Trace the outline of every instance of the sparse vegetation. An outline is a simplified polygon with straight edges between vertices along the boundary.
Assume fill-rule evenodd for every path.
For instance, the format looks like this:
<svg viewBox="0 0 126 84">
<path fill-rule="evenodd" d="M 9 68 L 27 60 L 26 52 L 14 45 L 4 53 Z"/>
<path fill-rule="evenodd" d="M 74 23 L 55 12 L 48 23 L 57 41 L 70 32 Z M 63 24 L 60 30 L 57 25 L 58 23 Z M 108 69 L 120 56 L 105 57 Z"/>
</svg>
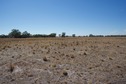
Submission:
<svg viewBox="0 0 126 84">
<path fill-rule="evenodd" d="M 48 83 L 45 81 L 48 81 L 53 84 L 58 83 L 56 84 L 60 84 L 65 81 L 69 84 L 78 83 L 79 81 L 79 84 L 83 84 L 82 79 L 85 79 L 86 82 L 91 81 L 98 80 L 98 84 L 100 80 L 103 84 L 107 84 L 113 80 L 123 79 L 126 78 L 125 73 L 126 75 L 126 72 L 124 68 L 126 64 L 125 61 L 126 56 L 124 51 L 126 51 L 126 39 L 124 38 L 110 38 L 84 37 L 79 38 L 81 37 L 72 38 L 74 37 L 64 38 L 56 38 L 50 37 L 52 38 L 47 37 L 49 38 L 21 38 L 23 39 L 17 38 L 7 38 L 9 39 L 0 38 L 0 84 L 4 83 L 6 84 L 11 83 L 13 84 L 22 82 L 20 83 L 25 84 L 23 83 L 27 81 L 31 83 Z"/>
</svg>

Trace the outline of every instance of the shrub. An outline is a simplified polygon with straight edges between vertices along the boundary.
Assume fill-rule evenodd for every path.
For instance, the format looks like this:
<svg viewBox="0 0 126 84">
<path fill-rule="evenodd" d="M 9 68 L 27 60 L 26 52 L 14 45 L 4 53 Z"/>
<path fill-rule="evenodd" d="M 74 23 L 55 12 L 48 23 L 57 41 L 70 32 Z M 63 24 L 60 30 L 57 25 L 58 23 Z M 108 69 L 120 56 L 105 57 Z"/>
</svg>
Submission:
<svg viewBox="0 0 126 84">
<path fill-rule="evenodd" d="M 66 33 L 64 32 L 62 32 L 62 37 L 65 37 Z"/>
<path fill-rule="evenodd" d="M 74 34 L 72 34 L 72 37 L 76 37 L 76 35 Z"/>
</svg>

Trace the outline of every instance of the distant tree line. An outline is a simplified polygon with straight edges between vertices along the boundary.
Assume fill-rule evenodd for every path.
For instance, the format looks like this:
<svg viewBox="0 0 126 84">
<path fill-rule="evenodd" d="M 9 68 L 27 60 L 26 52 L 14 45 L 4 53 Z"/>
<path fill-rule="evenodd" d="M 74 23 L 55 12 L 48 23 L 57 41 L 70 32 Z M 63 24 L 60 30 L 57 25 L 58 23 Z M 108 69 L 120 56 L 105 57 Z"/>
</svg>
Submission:
<svg viewBox="0 0 126 84">
<path fill-rule="evenodd" d="M 104 37 L 126 37 L 126 35 L 107 35 Z"/>
<path fill-rule="evenodd" d="M 89 37 L 126 37 L 126 35 L 96 35 L 90 34 Z"/>
<path fill-rule="evenodd" d="M 34 38 L 41 37 L 56 37 L 56 33 L 52 33 L 48 35 L 46 34 L 35 34 L 33 35 L 27 32 L 28 31 L 21 32 L 17 29 L 12 29 L 12 31 L 7 35 L 3 35 L 5 34 L 0 35 L 0 38 L 29 38 L 36 37 Z M 83 36 L 84 37 L 126 37 L 126 35 L 104 35 L 106 36 L 102 35 L 97 35 L 89 34 L 89 36 L 87 35 L 88 36 Z M 77 37 L 75 34 L 72 34 L 72 36 L 65 35 L 67 34 L 64 32 L 61 33 L 63 34 L 59 34 L 59 37 Z M 78 36 L 78 37 L 82 37 L 82 36 Z"/>
<path fill-rule="evenodd" d="M 3 35 L 5 34 L 0 35 L 0 38 L 24 38 L 37 37 L 56 37 L 56 33 L 52 33 L 48 35 L 42 34 L 35 34 L 33 35 L 27 32 L 28 31 L 21 32 L 17 29 L 12 29 L 12 31 L 7 35 Z"/>
<path fill-rule="evenodd" d="M 103 35 L 96 35 L 90 34 L 89 37 L 106 37 Z"/>
</svg>

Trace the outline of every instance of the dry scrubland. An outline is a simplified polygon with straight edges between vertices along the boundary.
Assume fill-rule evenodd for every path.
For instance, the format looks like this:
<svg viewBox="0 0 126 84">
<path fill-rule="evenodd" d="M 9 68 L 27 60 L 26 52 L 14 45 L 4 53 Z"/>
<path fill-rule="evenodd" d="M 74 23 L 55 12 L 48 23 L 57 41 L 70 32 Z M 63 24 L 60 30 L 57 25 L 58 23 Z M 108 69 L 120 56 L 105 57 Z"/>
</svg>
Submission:
<svg viewBox="0 0 126 84">
<path fill-rule="evenodd" d="M 82 37 L 78 38 L 39 38 L 17 39 L 0 39 L 0 84 L 126 84 L 126 38 L 95 38 Z"/>
</svg>

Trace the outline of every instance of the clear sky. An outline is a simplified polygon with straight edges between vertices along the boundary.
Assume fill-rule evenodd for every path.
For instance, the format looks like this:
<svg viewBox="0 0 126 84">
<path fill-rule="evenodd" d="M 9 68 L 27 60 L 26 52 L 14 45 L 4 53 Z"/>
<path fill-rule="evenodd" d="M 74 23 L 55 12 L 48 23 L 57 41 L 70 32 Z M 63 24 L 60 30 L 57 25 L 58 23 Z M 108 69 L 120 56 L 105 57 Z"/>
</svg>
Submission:
<svg viewBox="0 0 126 84">
<path fill-rule="evenodd" d="M 96 35 L 100 34 L 104 35 L 109 34 L 126 34 L 126 0 L 0 0 L 0 34 L 8 34 L 13 29 L 19 29 L 21 32 L 26 31 L 30 32 L 32 34 L 47 34 L 54 33 L 61 34 L 62 32 L 66 32 L 66 34 L 71 35 L 71 34 L 82 35 L 87 35 L 92 34 Z"/>
</svg>

